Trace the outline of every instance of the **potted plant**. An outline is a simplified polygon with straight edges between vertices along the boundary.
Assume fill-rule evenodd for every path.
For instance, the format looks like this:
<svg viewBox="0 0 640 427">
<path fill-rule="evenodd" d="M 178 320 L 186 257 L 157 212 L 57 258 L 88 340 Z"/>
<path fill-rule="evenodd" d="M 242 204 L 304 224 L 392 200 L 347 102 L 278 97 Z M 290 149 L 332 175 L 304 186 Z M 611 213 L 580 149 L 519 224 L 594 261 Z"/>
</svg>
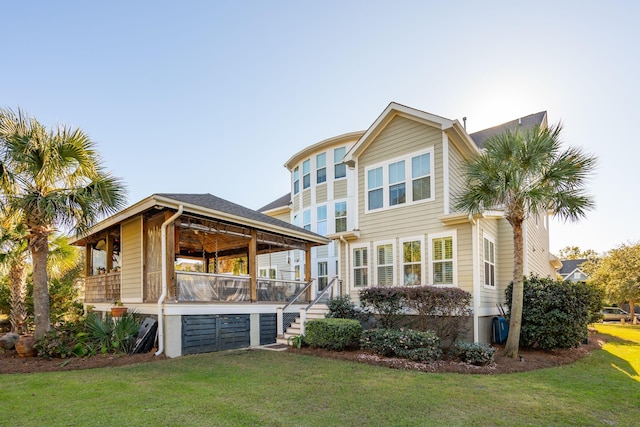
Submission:
<svg viewBox="0 0 640 427">
<path fill-rule="evenodd" d="M 125 313 L 127 312 L 128 308 L 124 306 L 122 302 L 118 300 L 114 302 L 114 306 L 112 307 L 111 308 L 111 313 L 112 317 L 120 317 Z"/>
</svg>

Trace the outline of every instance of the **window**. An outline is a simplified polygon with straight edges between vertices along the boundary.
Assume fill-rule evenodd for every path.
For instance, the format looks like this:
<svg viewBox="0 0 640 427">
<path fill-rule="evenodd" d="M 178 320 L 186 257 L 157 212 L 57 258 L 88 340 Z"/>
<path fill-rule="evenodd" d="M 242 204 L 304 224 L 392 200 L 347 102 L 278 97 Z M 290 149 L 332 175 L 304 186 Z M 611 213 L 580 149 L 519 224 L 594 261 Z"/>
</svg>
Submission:
<svg viewBox="0 0 640 427">
<path fill-rule="evenodd" d="M 272 279 L 276 279 L 277 273 L 276 269 L 275 267 L 271 267 L 269 268 L 263 268 L 259 269 L 259 277 Z"/>
<path fill-rule="evenodd" d="M 293 182 L 294 194 L 298 194 L 299 190 L 299 169 L 300 168 L 296 167 L 293 172 Z"/>
<path fill-rule="evenodd" d="M 422 271 L 421 266 L 422 266 L 421 245 L 421 241 L 417 240 L 412 241 L 407 241 L 403 242 L 403 262 L 404 286 L 421 285 L 421 275 Z"/>
<path fill-rule="evenodd" d="M 307 161 L 304 161 L 302 166 L 303 178 L 303 189 L 306 189 L 310 187 L 310 177 L 311 179 L 310 170 L 310 160 L 305 160 Z"/>
<path fill-rule="evenodd" d="M 316 170 L 317 184 L 323 183 L 326 182 L 326 153 L 321 153 L 316 156 Z"/>
<path fill-rule="evenodd" d="M 353 263 L 354 287 L 368 287 L 368 256 L 366 247 L 361 248 L 354 248 L 353 253 Z"/>
<path fill-rule="evenodd" d="M 398 161 L 400 162 L 393 163 L 389 165 L 389 205 L 392 206 L 405 203 L 406 199 L 405 172 L 405 161 Z"/>
<path fill-rule="evenodd" d="M 328 283 L 328 264 L 325 260 L 324 262 L 318 262 L 318 270 L 317 274 L 318 282 L 318 290 L 320 291 L 325 289 Z"/>
<path fill-rule="evenodd" d="M 372 210 L 384 207 L 383 206 L 383 167 L 377 167 L 379 168 L 372 169 L 367 172 L 368 205 L 368 209 Z"/>
<path fill-rule="evenodd" d="M 431 199 L 431 188 L 430 165 L 430 160 L 431 156 L 429 152 L 428 153 L 412 157 L 412 200 L 415 201 L 427 199 Z"/>
<path fill-rule="evenodd" d="M 365 168 L 365 187 L 367 191 L 367 211 L 409 204 L 422 201 L 432 200 L 434 192 L 434 183 L 431 177 L 433 154 L 433 147 L 426 151 L 412 154 L 403 158 L 397 158 L 390 162 Z"/>
<path fill-rule="evenodd" d="M 339 202 L 335 204 L 335 233 L 347 231 L 347 206 L 346 202 Z"/>
<path fill-rule="evenodd" d="M 310 231 L 311 229 L 311 214 L 310 210 L 305 210 L 303 213 L 303 228 Z"/>
<path fill-rule="evenodd" d="M 327 207 L 325 206 L 318 206 L 317 209 L 317 233 L 323 236 L 327 234 Z"/>
<path fill-rule="evenodd" d="M 346 177 L 346 164 L 342 163 L 343 160 L 346 153 L 346 147 L 341 147 L 334 149 L 334 178 L 337 179 Z"/>
<path fill-rule="evenodd" d="M 433 283 L 437 285 L 446 284 L 453 284 L 454 279 L 453 274 L 453 238 L 449 236 L 449 237 L 436 238 L 432 239 L 432 261 Z"/>
<path fill-rule="evenodd" d="M 394 284 L 393 275 L 393 245 L 389 243 L 387 244 L 380 244 L 376 246 L 376 255 L 377 264 L 376 262 L 377 272 L 377 284 L 383 286 L 390 286 Z"/>
<path fill-rule="evenodd" d="M 495 287 L 495 244 L 491 239 L 484 237 L 484 285 L 490 287 Z"/>
<path fill-rule="evenodd" d="M 301 276 L 300 271 L 300 265 L 295 265 L 294 268 L 294 276 L 295 280 L 300 280 Z"/>
</svg>

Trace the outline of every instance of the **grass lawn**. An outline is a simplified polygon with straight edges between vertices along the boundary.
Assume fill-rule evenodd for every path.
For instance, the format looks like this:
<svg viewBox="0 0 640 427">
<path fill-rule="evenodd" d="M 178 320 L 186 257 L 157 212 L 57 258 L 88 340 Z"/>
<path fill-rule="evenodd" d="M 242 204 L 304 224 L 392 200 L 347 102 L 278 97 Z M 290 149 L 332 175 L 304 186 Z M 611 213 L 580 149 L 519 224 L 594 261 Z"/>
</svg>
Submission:
<svg viewBox="0 0 640 427">
<path fill-rule="evenodd" d="M 0 376 L 0 425 L 50 426 L 101 425 L 206 426 L 242 425 L 253 426 L 295 426 L 432 425 L 443 426 L 640 425 L 640 326 L 602 324 L 596 326 L 599 331 L 615 337 L 602 349 L 572 365 L 517 374 L 487 375 L 438 374 L 396 370 L 348 362 L 266 351 L 236 351 L 190 356 L 144 365 L 80 371 Z"/>
</svg>

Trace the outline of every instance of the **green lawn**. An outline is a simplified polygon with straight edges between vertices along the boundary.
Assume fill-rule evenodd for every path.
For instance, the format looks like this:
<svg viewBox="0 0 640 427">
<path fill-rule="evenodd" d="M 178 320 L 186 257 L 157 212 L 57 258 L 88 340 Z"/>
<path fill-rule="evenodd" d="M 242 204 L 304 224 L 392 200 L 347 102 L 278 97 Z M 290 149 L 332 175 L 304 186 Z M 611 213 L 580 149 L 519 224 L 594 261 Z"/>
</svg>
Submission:
<svg viewBox="0 0 640 427">
<path fill-rule="evenodd" d="M 488 375 L 437 374 L 394 370 L 355 363 L 264 351 L 239 351 L 190 356 L 145 365 L 59 373 L 0 375 L 0 425 L 51 426 L 91 426 L 132 425 L 175 426 L 199 425 L 298 426 L 435 425 L 439 426 L 602 425 L 632 426 L 640 424 L 640 327 L 625 325 L 597 325 L 598 330 L 615 337 L 601 350 L 572 365 L 518 374 Z"/>
</svg>

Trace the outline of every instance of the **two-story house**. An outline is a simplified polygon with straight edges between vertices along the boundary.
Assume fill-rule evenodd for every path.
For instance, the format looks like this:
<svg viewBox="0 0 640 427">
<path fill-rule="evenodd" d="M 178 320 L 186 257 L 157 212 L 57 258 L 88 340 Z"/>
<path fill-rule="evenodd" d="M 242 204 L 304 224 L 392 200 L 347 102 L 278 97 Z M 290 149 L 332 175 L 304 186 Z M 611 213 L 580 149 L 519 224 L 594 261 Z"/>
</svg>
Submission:
<svg viewBox="0 0 640 427">
<path fill-rule="evenodd" d="M 513 253 L 512 230 L 501 211 L 489 211 L 476 218 L 455 210 L 455 201 L 465 182 L 465 161 L 479 152 L 487 139 L 510 128 L 548 125 L 546 112 L 537 113 L 469 135 L 462 123 L 392 102 L 367 130 L 333 137 L 312 145 L 293 155 L 285 164 L 291 175 L 291 191 L 258 211 L 328 237 L 332 243 L 312 248 L 311 271 L 320 288 L 336 275 L 341 281 L 341 292 L 357 301 L 360 290 L 369 286 L 428 285 L 460 287 L 473 295 L 473 330 L 468 333 L 475 341 L 489 342 L 491 317 L 498 314 L 497 304 L 504 302 L 504 292 L 513 276 Z M 549 252 L 549 219 L 545 215 L 528 219 L 524 227 L 524 272 L 553 277 L 560 264 Z M 305 258 L 295 250 L 258 259 L 261 276 L 296 280 L 304 269 Z"/>
</svg>

